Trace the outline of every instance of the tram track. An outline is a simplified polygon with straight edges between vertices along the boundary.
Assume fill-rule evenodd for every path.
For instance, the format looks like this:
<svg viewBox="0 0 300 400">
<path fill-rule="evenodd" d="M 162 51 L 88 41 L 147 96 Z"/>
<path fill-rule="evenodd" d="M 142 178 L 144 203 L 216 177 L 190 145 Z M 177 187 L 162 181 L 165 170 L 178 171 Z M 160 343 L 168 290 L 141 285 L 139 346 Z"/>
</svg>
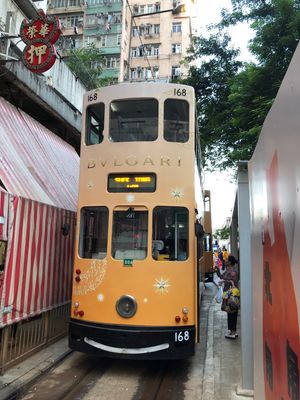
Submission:
<svg viewBox="0 0 300 400">
<path fill-rule="evenodd" d="M 184 380 L 185 371 L 187 370 L 188 360 L 177 361 L 141 361 L 106 359 L 99 359 L 89 356 L 76 353 L 71 353 L 69 357 L 63 361 L 60 365 L 48 372 L 38 380 L 24 393 L 15 398 L 19 400 L 97 400 L 105 399 L 115 400 L 178 400 L 183 398 Z"/>
<path fill-rule="evenodd" d="M 184 382 L 186 378 L 186 373 L 188 369 L 189 361 L 187 360 L 173 360 L 171 361 L 160 361 L 152 362 L 147 368 L 140 381 L 139 389 L 132 400 L 179 400 L 184 398 L 183 392 L 184 390 Z"/>
<path fill-rule="evenodd" d="M 88 384 L 90 384 L 92 372 L 97 368 L 97 378 L 99 378 L 107 369 L 109 365 L 106 359 L 100 366 L 99 359 L 73 352 L 58 365 L 47 372 L 32 385 L 28 388 L 24 388 L 23 392 L 18 395 L 15 399 L 18 400 L 54 400 L 62 400 L 75 399 L 75 393 Z"/>
</svg>

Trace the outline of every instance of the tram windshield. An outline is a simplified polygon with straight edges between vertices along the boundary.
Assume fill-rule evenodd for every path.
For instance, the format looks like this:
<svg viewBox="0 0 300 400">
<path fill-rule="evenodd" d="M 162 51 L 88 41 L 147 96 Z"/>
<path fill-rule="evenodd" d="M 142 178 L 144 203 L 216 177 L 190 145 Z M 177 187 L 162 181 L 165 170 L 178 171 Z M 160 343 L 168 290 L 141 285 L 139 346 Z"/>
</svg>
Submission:
<svg viewBox="0 0 300 400">
<path fill-rule="evenodd" d="M 158 136 L 158 101 L 155 99 L 148 98 L 150 99 L 126 100 L 113 101 L 110 106 L 110 115 L 109 138 L 112 142 L 150 141 L 156 140 Z"/>
<path fill-rule="evenodd" d="M 131 208 L 125 211 L 113 211 L 113 224 L 112 247 L 112 256 L 116 259 L 136 259 L 138 260 L 145 259 L 147 255 L 147 244 L 148 232 L 147 228 L 148 222 L 148 211 L 144 210 L 135 210 Z"/>
<path fill-rule="evenodd" d="M 159 261 L 185 261 L 188 257 L 188 209 L 181 207 L 156 207 L 153 212 L 153 226 L 152 257 Z"/>
</svg>

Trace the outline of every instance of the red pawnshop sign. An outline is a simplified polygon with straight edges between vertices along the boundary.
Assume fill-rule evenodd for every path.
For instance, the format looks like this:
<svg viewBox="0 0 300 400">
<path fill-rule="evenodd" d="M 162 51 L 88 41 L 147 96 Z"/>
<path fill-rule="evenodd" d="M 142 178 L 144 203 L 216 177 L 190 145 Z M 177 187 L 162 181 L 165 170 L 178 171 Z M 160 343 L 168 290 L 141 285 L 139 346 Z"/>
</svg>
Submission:
<svg viewBox="0 0 300 400">
<path fill-rule="evenodd" d="M 58 39 L 61 33 L 61 28 L 59 19 L 55 16 L 46 16 L 43 10 L 39 10 L 39 17 L 29 21 L 25 19 L 23 21 L 20 28 L 20 35 L 22 39 L 26 44 L 26 46 L 23 51 L 22 58 L 23 63 L 27 68 L 33 72 L 38 73 L 44 72 L 52 67 L 56 60 L 56 52 L 54 44 Z"/>
</svg>

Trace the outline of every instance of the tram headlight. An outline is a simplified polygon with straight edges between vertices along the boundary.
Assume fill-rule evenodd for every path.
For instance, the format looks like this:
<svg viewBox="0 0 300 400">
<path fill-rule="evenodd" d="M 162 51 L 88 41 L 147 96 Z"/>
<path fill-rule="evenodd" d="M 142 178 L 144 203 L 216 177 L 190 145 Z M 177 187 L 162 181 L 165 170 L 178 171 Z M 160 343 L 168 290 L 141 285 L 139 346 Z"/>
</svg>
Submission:
<svg viewBox="0 0 300 400">
<path fill-rule="evenodd" d="M 183 307 L 182 312 L 183 314 L 187 315 L 189 313 L 189 309 L 187 307 Z"/>
<path fill-rule="evenodd" d="M 116 309 L 119 315 L 124 318 L 129 318 L 134 316 L 137 310 L 137 303 L 135 299 L 135 298 L 129 295 L 124 295 L 119 298 L 116 303 Z"/>
</svg>

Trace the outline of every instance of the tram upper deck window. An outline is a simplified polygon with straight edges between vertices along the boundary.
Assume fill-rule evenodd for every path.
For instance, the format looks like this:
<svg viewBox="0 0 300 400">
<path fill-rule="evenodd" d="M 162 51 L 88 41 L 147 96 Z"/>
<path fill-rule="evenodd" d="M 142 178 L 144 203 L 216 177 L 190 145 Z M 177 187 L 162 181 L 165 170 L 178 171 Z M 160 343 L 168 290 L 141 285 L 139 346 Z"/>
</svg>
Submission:
<svg viewBox="0 0 300 400">
<path fill-rule="evenodd" d="M 167 99 L 164 103 L 164 139 L 170 142 L 187 142 L 189 139 L 189 104 L 186 100 L 171 99 Z"/>
<path fill-rule="evenodd" d="M 103 140 L 104 118 L 104 103 L 98 103 L 88 107 L 86 113 L 86 145 L 92 145 L 101 143 Z"/>
<path fill-rule="evenodd" d="M 112 142 L 152 141 L 156 140 L 158 135 L 158 100 L 150 98 L 148 99 L 137 99 L 117 100 L 112 102 L 110 108 L 110 118 L 109 137 Z"/>
<path fill-rule="evenodd" d="M 152 256 L 155 260 L 162 261 L 185 261 L 188 257 L 188 209 L 181 207 L 165 207 L 156 207 L 153 211 L 153 226 L 152 249 Z"/>
<path fill-rule="evenodd" d="M 107 251 L 108 218 L 108 209 L 105 207 L 83 207 L 81 210 L 80 227 L 79 250 L 79 256 L 82 258 L 98 259 L 102 259 L 106 257 Z"/>
<path fill-rule="evenodd" d="M 125 210 L 116 210 L 113 214 L 113 224 L 112 247 L 112 256 L 116 259 L 122 260 L 126 259 L 139 260 L 145 259 L 147 255 L 148 222 L 148 210 L 136 210 L 132 208 Z"/>
</svg>

